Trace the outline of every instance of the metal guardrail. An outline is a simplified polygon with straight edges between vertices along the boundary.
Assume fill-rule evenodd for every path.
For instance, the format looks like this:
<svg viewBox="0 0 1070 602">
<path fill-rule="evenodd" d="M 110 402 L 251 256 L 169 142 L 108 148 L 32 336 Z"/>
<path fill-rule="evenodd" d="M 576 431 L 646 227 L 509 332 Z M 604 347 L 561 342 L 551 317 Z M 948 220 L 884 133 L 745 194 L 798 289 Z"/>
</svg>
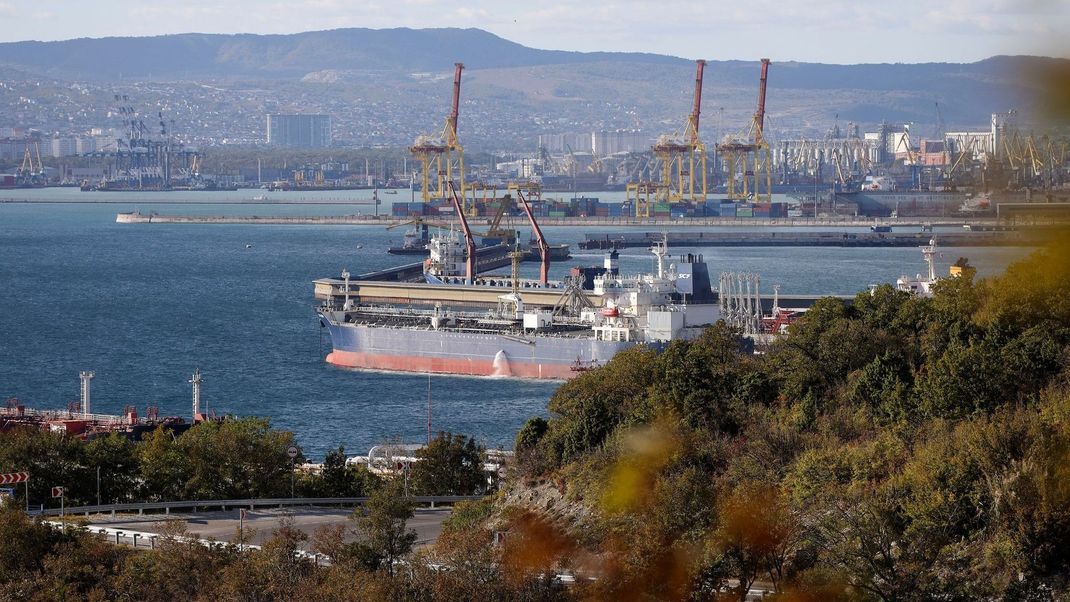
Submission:
<svg viewBox="0 0 1070 602">
<path fill-rule="evenodd" d="M 33 513 L 39 516 L 55 516 L 79 514 L 103 514 L 130 513 L 144 514 L 147 510 L 162 510 L 164 514 L 170 514 L 171 510 L 188 510 L 242 508 L 254 509 L 258 507 L 343 506 L 358 506 L 363 504 L 370 498 L 366 497 L 331 497 L 327 498 L 285 498 L 173 501 L 101 505 L 46 509 Z M 460 501 L 477 500 L 485 496 L 409 496 L 407 499 L 416 504 L 428 504 L 432 509 L 437 504 L 452 504 Z"/>
</svg>

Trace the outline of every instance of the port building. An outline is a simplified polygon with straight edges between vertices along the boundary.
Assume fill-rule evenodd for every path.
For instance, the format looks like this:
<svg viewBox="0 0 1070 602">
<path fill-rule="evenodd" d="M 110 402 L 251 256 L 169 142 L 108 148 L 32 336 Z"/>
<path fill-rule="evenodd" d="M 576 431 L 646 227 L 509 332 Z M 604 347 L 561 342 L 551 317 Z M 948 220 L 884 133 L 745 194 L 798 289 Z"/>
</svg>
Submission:
<svg viewBox="0 0 1070 602">
<path fill-rule="evenodd" d="M 293 148 L 327 148 L 331 146 L 332 137 L 331 130 L 331 119 L 330 115 L 314 114 L 268 114 L 266 124 L 266 140 L 268 145 Z"/>
</svg>

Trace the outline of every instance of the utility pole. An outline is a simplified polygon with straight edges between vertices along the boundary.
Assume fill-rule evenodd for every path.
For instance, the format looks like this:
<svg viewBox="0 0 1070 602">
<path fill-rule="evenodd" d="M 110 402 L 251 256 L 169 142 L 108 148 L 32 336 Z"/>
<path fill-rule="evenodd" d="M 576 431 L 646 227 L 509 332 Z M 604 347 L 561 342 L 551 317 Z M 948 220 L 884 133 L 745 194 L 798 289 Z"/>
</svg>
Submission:
<svg viewBox="0 0 1070 602">
<path fill-rule="evenodd" d="M 100 506 L 101 504 L 100 475 L 100 466 L 96 466 L 96 493 L 97 505 Z"/>
</svg>

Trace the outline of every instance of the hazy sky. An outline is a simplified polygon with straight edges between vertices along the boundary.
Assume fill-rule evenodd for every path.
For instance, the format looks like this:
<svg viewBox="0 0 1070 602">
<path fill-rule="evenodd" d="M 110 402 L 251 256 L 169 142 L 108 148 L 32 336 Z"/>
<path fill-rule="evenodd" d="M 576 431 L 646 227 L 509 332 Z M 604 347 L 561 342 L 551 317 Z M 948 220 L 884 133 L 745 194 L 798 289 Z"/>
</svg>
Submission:
<svg viewBox="0 0 1070 602">
<path fill-rule="evenodd" d="M 521 2 L 486 0 L 309 0 L 272 1 L 236 0 L 211 1 L 77 0 L 0 0 L 0 41 L 68 39 L 78 37 L 137 36 L 192 32 L 219 33 L 285 33 L 345 27 L 477 27 L 531 47 L 568 50 L 645 51 L 685 57 L 794 60 L 842 63 L 881 62 L 971 61 L 997 54 L 1038 54 L 1068 56 L 1065 32 L 1070 32 L 1070 0 L 693 0 L 532 0 Z"/>
</svg>

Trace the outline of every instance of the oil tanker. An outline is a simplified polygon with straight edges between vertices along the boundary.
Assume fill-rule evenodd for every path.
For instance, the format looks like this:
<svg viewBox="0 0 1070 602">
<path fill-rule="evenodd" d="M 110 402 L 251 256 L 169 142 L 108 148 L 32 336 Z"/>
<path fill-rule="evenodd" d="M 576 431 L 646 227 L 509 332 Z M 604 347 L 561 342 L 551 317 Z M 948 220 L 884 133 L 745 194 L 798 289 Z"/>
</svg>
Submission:
<svg viewBox="0 0 1070 602">
<path fill-rule="evenodd" d="M 432 245 L 432 258 L 427 261 L 426 284 L 407 285 L 406 296 L 391 303 L 361 299 L 360 283 L 354 291 L 346 274 L 344 300 L 340 307 L 331 299 L 318 309 L 321 325 L 329 331 L 333 348 L 325 361 L 344 368 L 544 379 L 567 379 L 610 360 L 618 351 L 639 345 L 660 349 L 677 339 L 693 339 L 720 318 L 720 309 L 712 289 L 709 273 L 701 255 L 687 254 L 674 259 L 663 243 L 651 249 L 657 260 L 657 273 L 628 276 L 620 275 L 615 255 L 608 256 L 601 269 L 576 271 L 562 282 L 522 281 L 517 276 L 516 259 L 511 278 L 486 278 L 478 282 L 461 282 L 450 244 Z"/>
</svg>

